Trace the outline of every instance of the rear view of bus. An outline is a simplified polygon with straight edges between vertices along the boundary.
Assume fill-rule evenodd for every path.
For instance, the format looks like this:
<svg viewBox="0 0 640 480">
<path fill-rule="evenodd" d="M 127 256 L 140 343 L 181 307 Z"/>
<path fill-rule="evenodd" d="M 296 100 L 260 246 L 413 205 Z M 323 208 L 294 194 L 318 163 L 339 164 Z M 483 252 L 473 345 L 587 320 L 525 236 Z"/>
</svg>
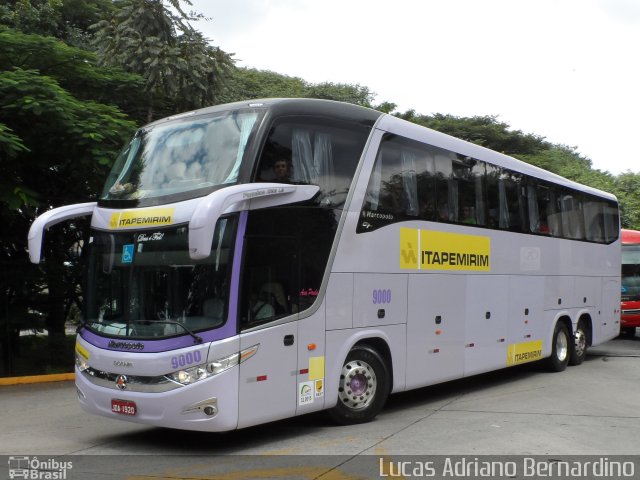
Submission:
<svg viewBox="0 0 640 480">
<path fill-rule="evenodd" d="M 622 245 L 622 262 L 621 279 L 622 283 L 621 300 L 621 334 L 632 337 L 636 334 L 636 328 L 640 326 L 640 231 L 628 230 L 622 229 L 621 233 Z"/>
</svg>

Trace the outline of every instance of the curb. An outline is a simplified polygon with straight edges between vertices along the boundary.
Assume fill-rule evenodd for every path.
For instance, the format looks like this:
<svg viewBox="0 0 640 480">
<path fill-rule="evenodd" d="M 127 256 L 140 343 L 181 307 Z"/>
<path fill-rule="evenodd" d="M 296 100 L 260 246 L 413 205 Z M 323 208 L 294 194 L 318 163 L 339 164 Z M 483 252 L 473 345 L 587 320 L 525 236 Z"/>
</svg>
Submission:
<svg viewBox="0 0 640 480">
<path fill-rule="evenodd" d="M 11 377 L 0 378 L 0 386 L 4 386 L 24 384 L 43 383 L 48 382 L 67 381 L 75 379 L 75 373 L 64 373 L 62 374 L 38 375 L 33 376 Z"/>
</svg>

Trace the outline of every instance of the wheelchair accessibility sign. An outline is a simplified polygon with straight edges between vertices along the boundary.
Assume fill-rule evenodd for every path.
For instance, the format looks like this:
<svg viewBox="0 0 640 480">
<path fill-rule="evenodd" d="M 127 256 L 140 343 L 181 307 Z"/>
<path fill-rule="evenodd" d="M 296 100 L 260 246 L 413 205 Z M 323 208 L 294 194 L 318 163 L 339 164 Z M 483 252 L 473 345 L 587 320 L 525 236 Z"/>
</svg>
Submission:
<svg viewBox="0 0 640 480">
<path fill-rule="evenodd" d="M 123 245 L 122 256 L 121 260 L 122 264 L 129 264 L 133 262 L 134 248 L 134 244 L 125 244 L 127 245 Z"/>
</svg>

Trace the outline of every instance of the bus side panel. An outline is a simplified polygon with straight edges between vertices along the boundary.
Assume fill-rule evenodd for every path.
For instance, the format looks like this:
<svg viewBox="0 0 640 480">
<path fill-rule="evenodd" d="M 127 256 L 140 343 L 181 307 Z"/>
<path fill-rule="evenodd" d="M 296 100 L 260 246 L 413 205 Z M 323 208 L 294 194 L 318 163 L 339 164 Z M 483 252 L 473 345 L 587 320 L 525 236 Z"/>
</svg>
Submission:
<svg viewBox="0 0 640 480">
<path fill-rule="evenodd" d="M 584 308 L 595 306 L 598 298 L 600 297 L 599 293 L 601 281 L 599 277 L 587 277 L 581 276 L 576 278 L 575 283 L 575 293 L 574 291 L 575 298 L 572 306 Z"/>
<path fill-rule="evenodd" d="M 507 315 L 508 307 L 503 294 L 497 294 L 497 292 L 508 292 L 508 276 L 502 275 L 468 275 L 467 280 L 466 305 L 466 329 L 464 363 L 464 375 L 467 376 L 504 367 L 507 356 Z"/>
<path fill-rule="evenodd" d="M 602 298 L 601 315 L 598 332 L 600 334 L 594 339 L 593 344 L 597 345 L 618 336 L 620 331 L 620 300 L 621 284 L 619 276 L 618 278 L 604 278 L 602 282 Z"/>
<path fill-rule="evenodd" d="M 407 388 L 416 388 L 462 377 L 464 368 L 465 312 L 465 303 L 460 301 L 466 294 L 466 276 L 451 274 L 422 274 L 409 274 L 407 339 Z"/>
<path fill-rule="evenodd" d="M 407 274 L 388 274 L 366 273 L 354 275 L 354 302 L 353 323 L 354 327 L 363 327 L 406 323 L 407 311 Z"/>
<path fill-rule="evenodd" d="M 254 332 L 240 334 L 240 345 L 241 351 L 259 343 L 259 348 L 255 355 L 240 364 L 239 383 L 239 421 L 238 428 L 241 428 L 293 416 L 296 411 L 297 349 L 296 343 L 298 321 L 293 321 L 288 323 L 262 329 Z M 293 339 L 293 344 L 286 339 Z"/>
<path fill-rule="evenodd" d="M 353 292 L 354 288 L 353 281 L 353 274 L 349 273 L 331 273 L 326 292 L 326 330 L 332 330 L 349 328 L 353 328 Z"/>
<path fill-rule="evenodd" d="M 543 318 L 544 277 L 538 276 L 514 275 L 509 278 L 508 309 L 508 328 L 507 341 L 509 345 L 539 340 L 545 337 L 547 329 L 544 325 Z"/>
<path fill-rule="evenodd" d="M 392 392 L 399 392 L 405 390 L 406 366 L 406 324 L 346 330 L 335 330 L 326 332 L 326 363 L 325 408 L 334 407 L 337 401 L 340 372 L 347 356 L 352 347 L 359 342 L 366 343 L 366 339 L 381 339 L 388 345 L 391 356 L 393 379 Z"/>
<path fill-rule="evenodd" d="M 550 310 L 556 310 L 566 308 L 571 308 L 571 304 L 574 300 L 574 277 L 566 276 L 547 276 L 545 280 L 545 309 Z"/>
<path fill-rule="evenodd" d="M 299 415 L 323 409 L 325 400 L 325 302 L 323 302 L 317 310 L 309 317 L 299 320 L 298 325 L 298 336 L 296 340 L 298 355 L 296 407 L 296 415 Z"/>
</svg>

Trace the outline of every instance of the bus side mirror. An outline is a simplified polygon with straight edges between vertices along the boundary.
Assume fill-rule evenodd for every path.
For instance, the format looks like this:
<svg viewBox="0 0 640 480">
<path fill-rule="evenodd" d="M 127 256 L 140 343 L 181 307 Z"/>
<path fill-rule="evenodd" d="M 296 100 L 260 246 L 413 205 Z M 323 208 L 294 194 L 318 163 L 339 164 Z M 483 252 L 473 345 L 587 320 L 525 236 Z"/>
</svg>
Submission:
<svg viewBox="0 0 640 480">
<path fill-rule="evenodd" d="M 40 263 L 41 257 L 41 252 L 44 230 L 58 223 L 75 218 L 93 214 L 97 202 L 89 202 L 80 204 L 68 205 L 50 210 L 37 217 L 31 225 L 28 235 L 28 246 L 30 261 L 36 264 Z"/>
<path fill-rule="evenodd" d="M 216 223 L 219 217 L 224 214 L 246 210 L 253 210 L 305 201 L 314 197 L 319 192 L 319 187 L 315 185 L 294 185 L 275 183 L 251 183 L 227 187 L 216 191 L 203 198 L 200 204 L 196 208 L 189 223 L 189 249 L 190 257 L 195 260 L 207 258 L 210 254 Z"/>
</svg>

